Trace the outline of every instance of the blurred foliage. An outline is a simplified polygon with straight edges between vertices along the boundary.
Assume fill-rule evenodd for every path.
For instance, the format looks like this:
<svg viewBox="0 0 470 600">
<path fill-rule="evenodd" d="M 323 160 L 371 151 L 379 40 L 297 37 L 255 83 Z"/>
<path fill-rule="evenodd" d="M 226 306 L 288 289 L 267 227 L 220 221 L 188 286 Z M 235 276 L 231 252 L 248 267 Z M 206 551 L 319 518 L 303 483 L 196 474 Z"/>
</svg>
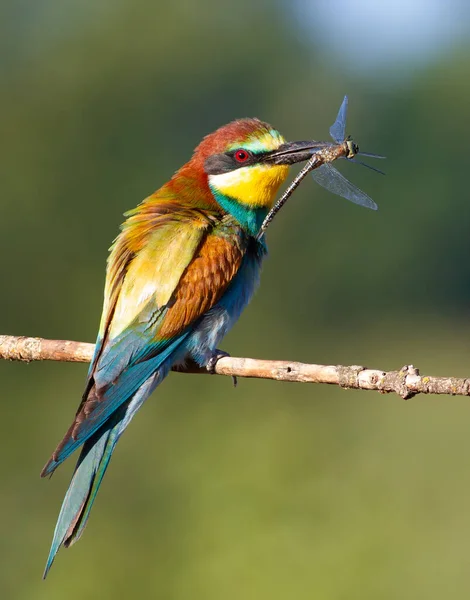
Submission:
<svg viewBox="0 0 470 600">
<path fill-rule="evenodd" d="M 0 301 L 0 332 L 93 341 L 100 316 L 105 258 L 124 212 L 162 184 L 185 160 L 203 135 L 238 116 L 258 116 L 274 124 L 289 139 L 325 138 L 345 91 L 350 95 L 349 126 L 363 149 L 388 155 L 386 179 L 359 168 L 342 170 L 379 203 L 379 213 L 361 210 L 306 181 L 275 221 L 269 233 L 270 251 L 260 291 L 224 346 L 231 354 L 330 363 L 363 363 L 386 370 L 413 362 L 428 374 L 466 376 L 470 359 L 468 307 L 470 300 L 468 157 L 470 85 L 468 48 L 462 48 L 402 82 L 399 71 L 354 80 L 300 32 L 290 2 L 191 2 L 28 0 L 0 4 L 0 101 L 2 218 L 0 222 L 0 268 L 4 283 Z M 311 598 L 378 600 L 464 598 L 470 591 L 468 556 L 470 549 L 470 407 L 465 399 L 417 398 L 407 403 L 392 397 L 312 386 L 242 380 L 235 391 L 227 379 L 172 375 L 144 407 L 120 443 L 83 540 L 71 550 L 61 552 L 46 583 L 40 580 L 55 520 L 73 465 L 65 466 L 47 483 L 37 475 L 70 421 L 80 397 L 86 370 L 85 365 L 4 363 L 0 365 L 2 388 L 2 486 L 0 490 L 0 597 L 7 599 L 160 598 L 170 599 Z"/>
</svg>

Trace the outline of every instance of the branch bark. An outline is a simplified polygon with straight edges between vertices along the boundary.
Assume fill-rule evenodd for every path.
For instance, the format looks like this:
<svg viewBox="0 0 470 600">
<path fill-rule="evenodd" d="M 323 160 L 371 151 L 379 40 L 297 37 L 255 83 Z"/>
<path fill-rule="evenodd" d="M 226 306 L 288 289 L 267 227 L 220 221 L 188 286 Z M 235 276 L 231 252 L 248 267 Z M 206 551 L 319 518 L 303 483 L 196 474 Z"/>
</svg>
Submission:
<svg viewBox="0 0 470 600">
<path fill-rule="evenodd" d="M 398 371 L 387 372 L 360 366 L 341 366 L 309 364 L 297 362 L 230 357 L 223 357 L 217 363 L 215 369 L 216 374 L 237 377 L 259 378 L 290 382 L 331 384 L 350 389 L 374 390 L 384 393 L 394 392 L 406 400 L 418 394 L 436 394 L 470 396 L 470 379 L 464 378 L 421 376 L 418 369 L 411 365 L 404 366 Z M 0 359 L 26 362 L 48 360 L 63 362 L 90 362 L 94 349 L 94 344 L 64 340 L 53 340 L 38 338 L 0 335 Z M 173 370 L 186 373 L 207 373 L 206 369 L 190 364 Z"/>
</svg>

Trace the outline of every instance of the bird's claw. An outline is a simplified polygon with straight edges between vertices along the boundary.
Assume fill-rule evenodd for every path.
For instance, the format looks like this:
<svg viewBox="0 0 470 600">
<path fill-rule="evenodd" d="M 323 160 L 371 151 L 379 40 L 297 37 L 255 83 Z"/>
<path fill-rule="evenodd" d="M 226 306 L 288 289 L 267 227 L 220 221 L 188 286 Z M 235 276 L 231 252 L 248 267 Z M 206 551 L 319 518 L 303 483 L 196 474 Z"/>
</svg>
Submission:
<svg viewBox="0 0 470 600">
<path fill-rule="evenodd" d="M 230 354 L 222 350 L 216 349 L 213 354 L 207 362 L 206 367 L 207 371 L 211 374 L 216 374 L 216 365 L 218 361 L 222 358 L 231 356 Z M 234 387 L 238 387 L 237 386 L 238 381 L 236 376 L 232 376 L 233 383 Z"/>
<path fill-rule="evenodd" d="M 215 374 L 216 373 L 215 369 L 217 363 L 221 358 L 230 356 L 227 352 L 217 349 L 213 352 L 213 353 L 211 357 L 209 359 L 206 365 L 206 367 L 207 371 L 211 374 Z"/>
</svg>

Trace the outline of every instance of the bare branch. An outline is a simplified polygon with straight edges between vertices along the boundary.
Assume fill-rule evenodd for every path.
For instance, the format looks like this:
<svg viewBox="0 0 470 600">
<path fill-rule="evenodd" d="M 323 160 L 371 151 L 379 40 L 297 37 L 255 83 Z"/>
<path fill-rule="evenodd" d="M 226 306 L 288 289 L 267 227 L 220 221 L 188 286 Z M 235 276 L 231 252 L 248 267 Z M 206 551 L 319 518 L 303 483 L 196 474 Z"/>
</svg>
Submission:
<svg viewBox="0 0 470 600">
<path fill-rule="evenodd" d="M 443 377 L 420 376 L 418 369 L 410 365 L 396 371 L 385 372 L 360 366 L 333 366 L 284 361 L 260 360 L 247 358 L 223 357 L 217 363 L 215 368 L 216 374 L 230 376 L 269 379 L 290 382 L 331 384 L 346 388 L 378 391 L 384 393 L 394 392 L 406 400 L 419 393 L 470 396 L 470 379 Z M 67 362 L 90 362 L 95 346 L 89 343 L 70 341 L 0 335 L 0 359 L 22 361 L 26 362 L 44 360 Z M 205 369 L 189 363 L 185 368 L 180 367 L 174 370 L 187 373 L 208 373 Z"/>
</svg>

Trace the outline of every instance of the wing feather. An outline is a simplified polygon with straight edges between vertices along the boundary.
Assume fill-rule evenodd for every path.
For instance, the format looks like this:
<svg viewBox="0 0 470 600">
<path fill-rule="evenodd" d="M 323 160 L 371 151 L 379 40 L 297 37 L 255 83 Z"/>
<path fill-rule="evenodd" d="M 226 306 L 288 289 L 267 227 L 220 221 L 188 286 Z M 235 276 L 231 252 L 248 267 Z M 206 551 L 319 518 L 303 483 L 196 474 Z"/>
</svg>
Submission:
<svg viewBox="0 0 470 600">
<path fill-rule="evenodd" d="M 124 402 L 128 401 L 139 388 L 159 367 L 163 362 L 176 353 L 199 318 L 217 303 L 240 267 L 247 245 L 246 236 L 240 232 L 228 236 L 226 224 L 213 220 L 196 210 L 154 211 L 153 230 L 146 221 L 140 238 L 136 233 L 142 215 L 133 212 L 112 248 L 108 266 L 104 306 L 97 349 L 89 372 L 88 384 L 74 421 L 43 470 L 43 475 L 49 474 L 79 446 L 95 432 Z"/>
</svg>

